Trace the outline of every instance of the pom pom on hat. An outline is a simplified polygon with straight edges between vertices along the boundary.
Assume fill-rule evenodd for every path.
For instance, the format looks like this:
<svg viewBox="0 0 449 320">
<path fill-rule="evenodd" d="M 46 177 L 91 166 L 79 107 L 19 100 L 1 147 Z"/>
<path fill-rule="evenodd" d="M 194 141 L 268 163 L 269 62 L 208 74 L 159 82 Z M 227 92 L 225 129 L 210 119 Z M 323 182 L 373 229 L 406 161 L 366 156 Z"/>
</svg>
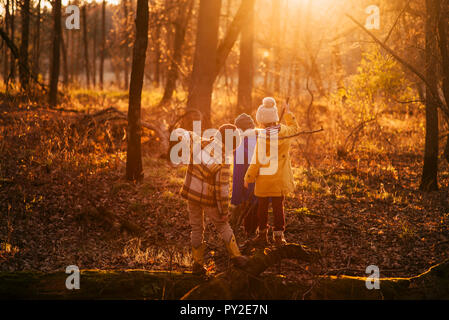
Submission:
<svg viewBox="0 0 449 320">
<path fill-rule="evenodd" d="M 277 108 L 275 99 L 271 97 L 265 97 L 263 100 L 263 104 L 259 107 L 256 114 L 256 121 L 262 124 L 274 123 L 279 121 L 278 111 Z"/>
<path fill-rule="evenodd" d="M 263 100 L 263 106 L 267 108 L 276 107 L 276 102 L 274 98 L 270 97 L 265 97 Z"/>
</svg>

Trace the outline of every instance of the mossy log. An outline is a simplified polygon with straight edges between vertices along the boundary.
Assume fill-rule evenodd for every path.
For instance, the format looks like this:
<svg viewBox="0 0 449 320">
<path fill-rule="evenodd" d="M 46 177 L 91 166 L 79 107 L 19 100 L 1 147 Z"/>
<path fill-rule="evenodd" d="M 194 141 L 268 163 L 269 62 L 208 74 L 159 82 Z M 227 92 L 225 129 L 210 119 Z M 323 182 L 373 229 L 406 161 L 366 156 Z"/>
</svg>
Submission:
<svg viewBox="0 0 449 320">
<path fill-rule="evenodd" d="M 80 289 L 70 290 L 66 288 L 66 280 L 69 275 L 64 272 L 56 272 L 48 273 L 23 271 L 25 272 L 6 272 L 0 273 L 0 299 L 178 299 L 193 287 L 204 281 L 203 277 L 195 276 L 190 273 L 159 271 L 131 270 L 80 270 Z"/>
<path fill-rule="evenodd" d="M 379 278 L 379 289 L 374 289 L 368 290 L 366 286 L 367 277 L 360 277 L 342 276 L 338 277 L 334 276 L 321 277 L 319 284 L 315 289 L 311 290 L 310 299 L 356 299 L 361 300 L 369 299 L 376 300 L 380 299 L 395 300 L 424 300 L 449 299 L 449 259 L 430 268 L 427 271 L 421 274 L 407 278 Z"/>
<path fill-rule="evenodd" d="M 380 278 L 380 289 L 367 290 L 365 277 L 335 276 L 317 276 L 313 285 L 289 282 L 282 275 L 260 275 L 263 271 L 283 259 L 294 259 L 315 264 L 319 259 L 318 253 L 299 245 L 291 244 L 274 250 L 265 249 L 255 253 L 244 270 L 232 268 L 209 279 L 188 273 L 161 271 L 127 270 L 82 270 L 80 278 L 80 290 L 68 290 L 65 286 L 66 279 L 69 275 L 62 272 L 45 273 L 37 272 L 0 272 L 0 299 L 181 299 L 185 300 L 196 299 L 323 299 L 449 299 L 449 260 L 434 266 L 422 274 L 408 278 Z"/>
</svg>

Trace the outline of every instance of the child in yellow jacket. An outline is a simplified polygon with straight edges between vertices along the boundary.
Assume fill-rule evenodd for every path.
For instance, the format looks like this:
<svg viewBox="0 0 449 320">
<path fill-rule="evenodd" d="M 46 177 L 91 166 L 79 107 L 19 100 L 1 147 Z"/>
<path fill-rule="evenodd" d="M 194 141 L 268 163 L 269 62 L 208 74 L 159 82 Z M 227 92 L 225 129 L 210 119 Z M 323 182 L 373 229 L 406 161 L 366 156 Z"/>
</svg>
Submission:
<svg viewBox="0 0 449 320">
<path fill-rule="evenodd" d="M 274 221 L 273 238 L 276 245 L 282 245 L 286 243 L 284 236 L 285 225 L 284 208 L 284 199 L 287 194 L 294 191 L 294 182 L 289 151 L 291 143 L 291 139 L 277 139 L 295 134 L 299 128 L 294 115 L 290 111 L 287 104 L 285 111 L 285 119 L 286 125 L 278 123 L 279 118 L 275 100 L 271 97 L 263 98 L 263 104 L 257 109 L 256 120 L 264 129 L 259 136 L 258 142 L 250 165 L 245 176 L 245 186 L 255 182 L 255 188 L 254 193 L 258 198 L 258 224 L 259 232 L 256 242 L 262 244 L 268 244 L 268 209 L 269 199 L 271 198 L 274 217 Z M 270 149 L 270 143 L 277 144 L 277 154 L 267 155 L 269 162 L 267 163 L 266 159 L 261 159 Z M 277 169 L 269 173 L 261 171 L 270 167 L 272 161 L 277 161 Z M 262 157 L 258 149 L 261 148 L 261 142 L 266 146 L 265 152 L 261 152 Z"/>
</svg>

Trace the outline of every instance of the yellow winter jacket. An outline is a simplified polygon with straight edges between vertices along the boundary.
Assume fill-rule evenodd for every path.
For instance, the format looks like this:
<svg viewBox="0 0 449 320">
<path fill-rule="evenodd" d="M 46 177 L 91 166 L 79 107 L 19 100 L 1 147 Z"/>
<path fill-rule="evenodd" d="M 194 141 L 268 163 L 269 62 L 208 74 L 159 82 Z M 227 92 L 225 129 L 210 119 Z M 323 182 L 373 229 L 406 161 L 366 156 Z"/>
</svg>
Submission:
<svg viewBox="0 0 449 320">
<path fill-rule="evenodd" d="M 258 142 L 254 151 L 253 158 L 245 176 L 245 181 L 249 183 L 255 183 L 255 189 L 254 194 L 258 197 L 275 197 L 284 196 L 294 191 L 294 182 L 289 151 L 291 143 L 291 139 L 275 139 L 278 143 L 278 153 L 270 156 L 270 139 L 263 139 L 259 135 Z M 291 113 L 285 113 L 285 119 L 286 125 L 281 124 L 278 138 L 296 134 L 299 128 L 295 116 Z M 260 160 L 258 154 L 260 143 L 266 143 L 266 148 L 265 153 L 270 162 L 266 159 Z M 277 170 L 273 170 L 272 174 L 262 174 L 261 169 L 268 168 L 273 161 L 277 161 Z"/>
</svg>

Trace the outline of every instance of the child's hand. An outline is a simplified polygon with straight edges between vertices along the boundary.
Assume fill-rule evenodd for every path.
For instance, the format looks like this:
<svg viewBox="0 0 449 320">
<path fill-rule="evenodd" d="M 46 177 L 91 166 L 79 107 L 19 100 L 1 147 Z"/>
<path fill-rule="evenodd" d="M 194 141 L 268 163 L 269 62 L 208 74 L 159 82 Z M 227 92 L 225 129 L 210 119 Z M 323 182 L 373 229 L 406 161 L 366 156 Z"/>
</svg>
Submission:
<svg viewBox="0 0 449 320">
<path fill-rule="evenodd" d="M 244 181 L 244 188 L 248 189 L 248 182 L 246 181 Z"/>
<path fill-rule="evenodd" d="M 228 222 L 229 220 L 229 215 L 227 214 L 228 215 L 223 215 L 221 218 L 222 221 L 224 222 Z"/>
</svg>

